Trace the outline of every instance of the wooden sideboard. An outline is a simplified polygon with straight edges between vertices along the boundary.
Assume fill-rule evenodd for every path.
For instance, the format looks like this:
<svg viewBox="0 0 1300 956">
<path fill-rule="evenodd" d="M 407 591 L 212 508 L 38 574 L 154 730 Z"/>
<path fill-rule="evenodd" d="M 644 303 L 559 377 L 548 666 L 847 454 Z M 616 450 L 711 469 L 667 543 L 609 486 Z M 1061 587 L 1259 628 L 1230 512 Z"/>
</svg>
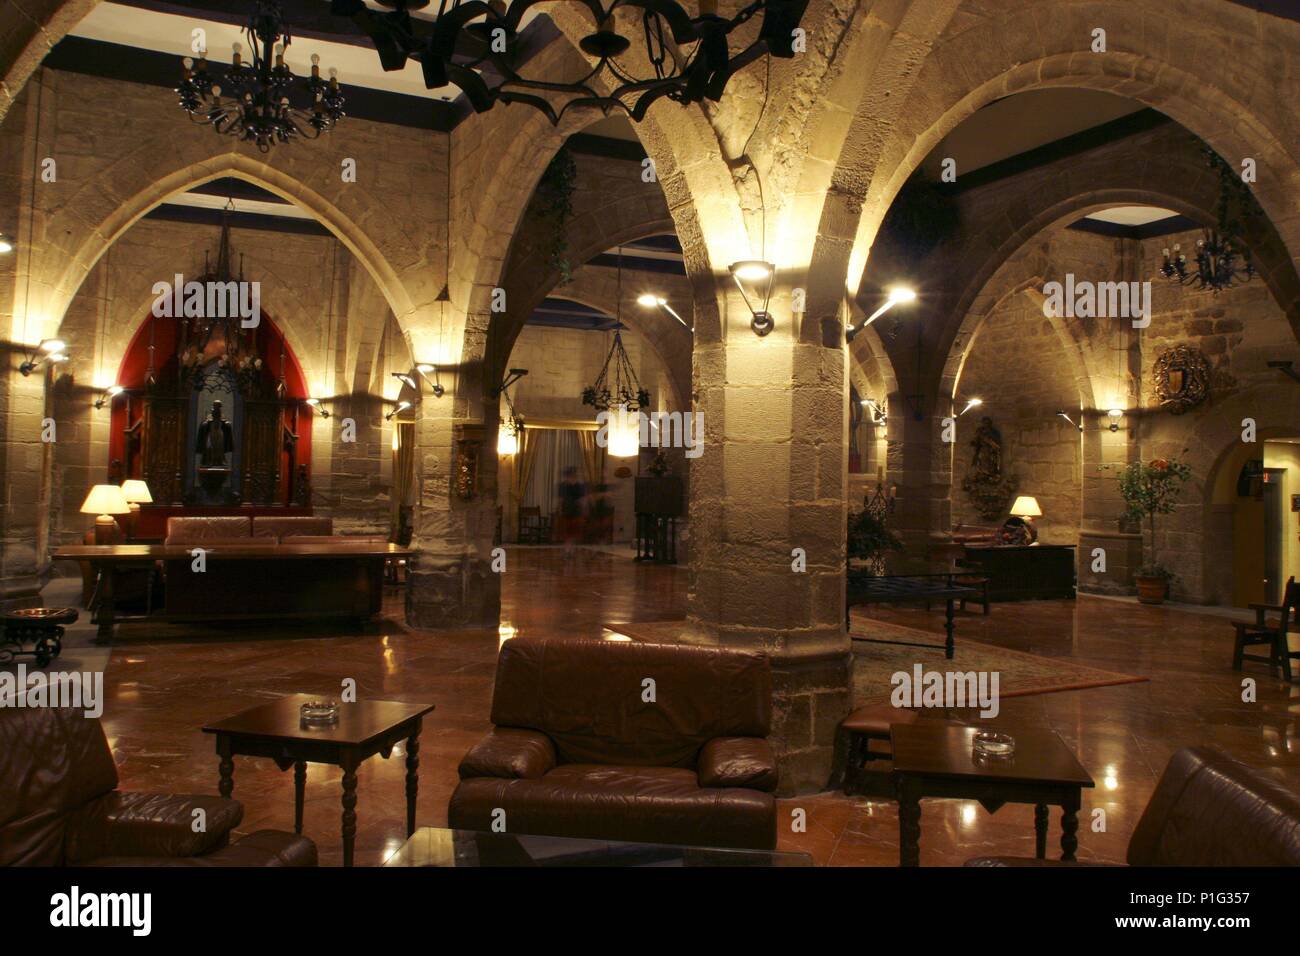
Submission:
<svg viewBox="0 0 1300 956">
<path fill-rule="evenodd" d="M 989 599 L 994 602 L 1075 597 L 1076 571 L 1075 545 L 1058 545 L 1038 544 L 1027 546 L 966 546 L 960 563 L 963 567 L 978 571 L 989 578 Z"/>
</svg>

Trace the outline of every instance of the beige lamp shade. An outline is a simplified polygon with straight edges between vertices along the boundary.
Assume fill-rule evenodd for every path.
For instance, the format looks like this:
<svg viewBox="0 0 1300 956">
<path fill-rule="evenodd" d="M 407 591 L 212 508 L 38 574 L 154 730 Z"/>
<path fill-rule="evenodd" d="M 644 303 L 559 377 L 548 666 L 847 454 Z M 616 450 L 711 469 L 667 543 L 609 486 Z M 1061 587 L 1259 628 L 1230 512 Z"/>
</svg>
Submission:
<svg viewBox="0 0 1300 956">
<path fill-rule="evenodd" d="M 1014 516 L 1023 517 L 1038 517 L 1042 515 L 1041 509 L 1035 497 L 1022 495 L 1017 497 L 1009 513 Z"/>
<path fill-rule="evenodd" d="M 130 512 L 128 500 L 119 486 L 110 484 L 100 484 L 92 487 L 80 510 L 84 514 L 105 515 L 126 514 Z"/>
<path fill-rule="evenodd" d="M 150 491 L 145 481 L 138 479 L 128 479 L 122 483 L 121 490 L 128 503 L 151 503 L 152 499 Z"/>
</svg>

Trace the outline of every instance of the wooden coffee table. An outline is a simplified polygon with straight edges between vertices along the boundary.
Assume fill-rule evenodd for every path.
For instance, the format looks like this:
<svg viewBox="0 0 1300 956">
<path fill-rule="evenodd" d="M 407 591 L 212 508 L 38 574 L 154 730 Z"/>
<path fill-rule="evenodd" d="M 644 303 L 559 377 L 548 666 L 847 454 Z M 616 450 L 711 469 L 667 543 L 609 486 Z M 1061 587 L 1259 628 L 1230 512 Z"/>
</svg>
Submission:
<svg viewBox="0 0 1300 956">
<path fill-rule="evenodd" d="M 926 721 L 907 725 L 901 724 L 890 726 L 894 780 L 899 804 L 900 866 L 919 866 L 920 800 L 925 797 L 978 800 L 991 814 L 1008 802 L 1033 804 L 1035 808 L 1036 857 L 1045 859 L 1049 804 L 1062 807 L 1062 860 L 1074 861 L 1082 787 L 1094 787 L 1094 781 L 1056 732 L 1028 727 L 955 727 Z M 978 729 L 995 729 L 1016 738 L 1015 754 L 1007 758 L 980 758 L 973 754 L 973 738 Z"/>
<path fill-rule="evenodd" d="M 297 694 L 257 706 L 203 727 L 203 732 L 215 735 L 219 766 L 219 794 L 229 798 L 233 790 L 233 755 L 272 758 L 281 771 L 295 767 L 295 832 L 301 835 L 307 762 L 335 765 L 342 769 L 342 830 L 344 866 L 352 866 L 356 825 L 356 770 L 362 762 L 377 753 L 388 759 L 395 744 L 406 739 L 407 837 L 415 832 L 415 812 L 418 789 L 419 741 L 423 716 L 434 709 L 434 705 L 381 700 L 341 703 L 338 723 L 328 726 L 303 726 L 299 707 L 316 696 Z"/>
</svg>

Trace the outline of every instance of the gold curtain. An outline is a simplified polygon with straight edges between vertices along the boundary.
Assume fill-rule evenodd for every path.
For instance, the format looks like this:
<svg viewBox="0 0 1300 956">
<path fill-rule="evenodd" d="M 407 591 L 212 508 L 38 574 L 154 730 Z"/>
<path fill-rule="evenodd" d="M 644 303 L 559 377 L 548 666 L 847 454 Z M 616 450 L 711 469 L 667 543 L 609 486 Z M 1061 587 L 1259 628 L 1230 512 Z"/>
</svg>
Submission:
<svg viewBox="0 0 1300 956">
<path fill-rule="evenodd" d="M 596 442 L 597 431 L 582 430 L 577 432 L 578 439 L 582 453 L 586 481 L 589 489 L 603 483 L 606 454 L 606 448 L 600 447 Z"/>
<path fill-rule="evenodd" d="M 395 421 L 393 433 L 393 485 L 391 497 L 390 528 L 390 535 L 394 541 L 399 534 L 401 525 L 400 519 L 402 508 L 413 504 L 413 494 L 415 486 L 415 424 L 411 422 Z"/>
<path fill-rule="evenodd" d="M 537 449 L 537 431 L 524 427 L 518 437 L 518 448 L 514 457 L 514 465 L 513 486 L 514 498 L 517 504 L 521 502 L 527 490 L 536 459 Z"/>
</svg>

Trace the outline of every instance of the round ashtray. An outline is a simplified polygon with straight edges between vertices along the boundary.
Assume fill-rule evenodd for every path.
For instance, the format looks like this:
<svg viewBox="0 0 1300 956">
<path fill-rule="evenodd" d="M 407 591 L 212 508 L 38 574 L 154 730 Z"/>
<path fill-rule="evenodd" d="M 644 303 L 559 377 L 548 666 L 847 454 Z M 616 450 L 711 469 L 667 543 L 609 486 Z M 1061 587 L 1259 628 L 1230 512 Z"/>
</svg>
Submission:
<svg viewBox="0 0 1300 956">
<path fill-rule="evenodd" d="M 973 752 L 978 755 L 989 757 L 1009 757 L 1015 754 L 1015 739 L 1009 735 L 992 731 L 979 731 L 973 737 Z"/>
<path fill-rule="evenodd" d="M 312 700 L 300 705 L 300 715 L 302 723 L 308 725 L 329 725 L 337 723 L 339 712 L 339 703 L 334 700 Z"/>
</svg>

